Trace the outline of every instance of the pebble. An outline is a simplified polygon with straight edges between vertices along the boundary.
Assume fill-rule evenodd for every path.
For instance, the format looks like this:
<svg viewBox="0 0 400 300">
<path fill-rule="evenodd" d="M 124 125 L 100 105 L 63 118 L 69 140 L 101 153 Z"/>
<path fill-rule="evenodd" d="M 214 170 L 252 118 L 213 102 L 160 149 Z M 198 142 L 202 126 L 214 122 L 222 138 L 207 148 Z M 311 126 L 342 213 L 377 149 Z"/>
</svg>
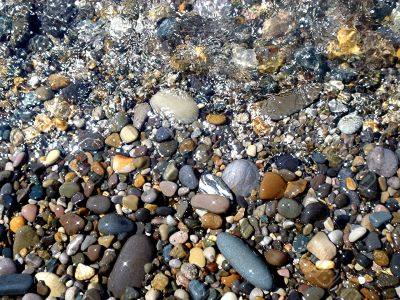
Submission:
<svg viewBox="0 0 400 300">
<path fill-rule="evenodd" d="M 265 256 L 266 260 L 269 264 L 273 266 L 280 267 L 286 265 L 289 259 L 289 257 L 288 253 L 275 249 L 269 249 Z"/>
<path fill-rule="evenodd" d="M 90 196 L 86 203 L 86 208 L 87 208 L 91 211 L 96 214 L 103 214 L 107 212 L 110 208 L 111 207 L 111 203 L 108 197 L 101 195 L 98 195 L 94 196 Z"/>
<path fill-rule="evenodd" d="M 392 257 L 390 263 L 390 269 L 393 275 L 399 278 L 400 278 L 400 253 L 395 253 Z"/>
<path fill-rule="evenodd" d="M 304 298 L 307 300 L 319 300 L 323 298 L 325 294 L 325 292 L 322 288 L 318 287 L 311 287 L 307 289 L 304 295 Z"/>
<path fill-rule="evenodd" d="M 126 125 L 126 126 L 122 128 L 120 132 L 120 136 L 121 140 L 125 143 L 131 143 L 138 139 L 139 135 L 139 133 L 137 129 L 134 126 L 130 125 Z"/>
<path fill-rule="evenodd" d="M 150 100 L 150 104 L 154 112 L 167 118 L 173 121 L 185 124 L 190 124 L 196 120 L 197 120 L 199 114 L 199 110 L 196 103 L 190 95 L 184 91 L 179 89 L 168 89 L 157 92 Z"/>
<path fill-rule="evenodd" d="M 180 300 L 190 300 L 189 295 L 184 289 L 177 289 L 176 291 L 175 289 L 174 295 L 175 299 Z"/>
<path fill-rule="evenodd" d="M 103 136 L 99 133 L 94 133 L 87 131 L 78 134 L 79 143 L 79 147 L 84 151 L 98 151 L 104 148 L 104 140 Z"/>
<path fill-rule="evenodd" d="M 34 204 L 27 204 L 23 206 L 21 210 L 21 215 L 29 222 L 34 222 L 36 218 L 38 211 L 38 207 Z"/>
<path fill-rule="evenodd" d="M 13 274 L 17 272 L 17 269 L 14 262 L 11 258 L 3 257 L 2 259 L 0 256 L 0 276 L 6 275 Z"/>
<path fill-rule="evenodd" d="M 352 243 L 358 240 L 366 234 L 367 230 L 367 229 L 361 226 L 356 226 L 354 229 L 353 227 L 348 238 L 351 243 L 352 241 Z"/>
<path fill-rule="evenodd" d="M 321 202 L 314 202 L 305 206 L 304 210 L 302 211 L 301 218 L 301 223 L 306 224 L 310 223 L 314 223 L 316 221 L 325 219 L 328 215 L 328 210 L 325 204 Z"/>
<path fill-rule="evenodd" d="M 229 189 L 229 188 L 221 178 L 213 174 L 205 174 L 200 177 L 200 180 L 198 189 L 200 193 L 206 194 L 219 195 L 227 198 L 233 200 L 233 198 L 232 194 Z"/>
<path fill-rule="evenodd" d="M 129 286 L 137 288 L 141 288 L 145 274 L 144 269 L 144 265 L 150 262 L 153 258 L 154 252 L 153 245 L 150 239 L 143 235 L 132 235 L 125 243 L 110 274 L 108 282 L 108 290 L 116 297 L 121 297 L 127 287 Z"/>
<path fill-rule="evenodd" d="M 379 228 L 388 222 L 392 219 L 392 216 L 390 212 L 375 212 L 371 214 L 370 214 L 369 218 L 371 223 L 375 228 Z"/>
<path fill-rule="evenodd" d="M 186 231 L 180 231 L 176 232 L 170 236 L 169 241 L 172 245 L 182 244 L 186 242 L 189 238 L 188 232 Z"/>
<path fill-rule="evenodd" d="M 113 170 L 117 173 L 129 173 L 135 170 L 136 169 L 135 158 L 123 156 L 124 155 L 115 155 L 112 159 L 112 166 Z"/>
<path fill-rule="evenodd" d="M 205 299 L 207 292 L 206 286 L 200 281 L 198 280 L 193 280 L 191 281 L 190 281 L 188 286 L 189 292 L 193 300 L 201 300 Z"/>
<path fill-rule="evenodd" d="M 0 275 L 0 296 L 9 296 L 22 295 L 26 294 L 33 284 L 33 279 L 31 275 L 27 274 L 10 274 L 6 275 Z"/>
<path fill-rule="evenodd" d="M 45 161 L 44 159 L 43 163 L 45 166 L 49 166 L 55 163 L 59 158 L 61 154 L 61 152 L 57 149 L 53 149 L 55 150 L 51 150 L 46 156 Z"/>
<path fill-rule="evenodd" d="M 80 246 L 85 238 L 86 237 L 82 234 L 77 234 L 69 243 L 66 248 L 66 254 L 69 256 L 71 256 L 77 253 L 79 249 Z"/>
<path fill-rule="evenodd" d="M 39 243 L 39 237 L 33 228 L 27 225 L 25 225 L 17 230 L 14 237 L 13 252 L 14 256 L 19 253 L 21 249 L 26 248 L 28 249 L 34 246 L 38 243 Z"/>
<path fill-rule="evenodd" d="M 257 189 L 259 185 L 259 173 L 257 168 L 250 160 L 239 159 L 234 161 L 227 165 L 222 175 L 222 179 L 230 189 L 232 191 L 237 195 L 247 197 L 252 191 Z"/>
<path fill-rule="evenodd" d="M 231 292 L 228 292 L 224 294 L 221 298 L 221 300 L 236 300 L 238 299 L 235 293 Z"/>
<path fill-rule="evenodd" d="M 133 211 L 137 211 L 138 210 L 139 202 L 139 197 L 135 195 L 127 195 L 122 198 L 122 205 Z"/>
<path fill-rule="evenodd" d="M 339 130 L 344 133 L 350 135 L 355 133 L 362 127 L 363 121 L 362 117 L 359 116 L 355 114 L 349 114 L 345 116 L 344 116 L 339 120 L 338 125 Z"/>
<path fill-rule="evenodd" d="M 74 182 L 65 182 L 60 186 L 59 191 L 60 195 L 68 198 L 72 198 L 76 193 L 80 191 L 80 188 L 78 184 Z"/>
<path fill-rule="evenodd" d="M 286 183 L 281 176 L 275 173 L 270 172 L 266 172 L 268 173 L 265 173 L 262 181 L 260 187 L 259 193 L 259 197 L 264 200 L 281 199 L 285 191 L 287 185 Z"/>
<path fill-rule="evenodd" d="M 188 188 L 193 190 L 193 189 L 197 188 L 198 184 L 199 184 L 198 179 L 197 179 L 192 167 L 188 165 L 184 165 L 184 166 L 180 168 L 179 173 L 179 179 L 182 185 L 188 187 Z"/>
<path fill-rule="evenodd" d="M 317 257 L 318 259 L 323 260 L 332 260 L 336 255 L 336 246 L 330 241 L 325 233 L 321 232 L 317 232 L 309 242 L 307 245 L 307 250 Z"/>
<path fill-rule="evenodd" d="M 85 224 L 85 223 L 84 219 L 77 215 L 77 214 L 69 212 L 61 216 L 59 220 L 60 220 L 61 225 L 63 226 L 65 230 L 68 235 L 73 235 L 77 233 L 84 228 Z"/>
<path fill-rule="evenodd" d="M 394 152 L 388 149 L 378 146 L 372 150 L 367 154 L 366 160 L 369 170 L 370 170 L 380 175 L 388 178 L 396 174 L 398 167 L 398 158 Z"/>
<path fill-rule="evenodd" d="M 151 286 L 156 290 L 163 291 L 167 286 L 169 282 L 169 280 L 167 276 L 161 273 L 157 273 L 151 282 Z"/>
<path fill-rule="evenodd" d="M 88 280 L 94 276 L 96 274 L 95 269 L 89 266 L 79 263 L 76 268 L 75 273 L 75 277 L 76 279 L 81 281 Z"/>
<path fill-rule="evenodd" d="M 267 290 L 271 290 L 273 281 L 271 274 L 266 265 L 260 257 L 246 244 L 240 239 L 234 236 L 224 232 L 220 232 L 217 237 L 217 245 L 219 249 L 229 263 L 241 276 L 255 286 Z"/>
<path fill-rule="evenodd" d="M 43 300 L 42 297 L 41 298 L 38 294 L 32 293 L 29 293 L 25 294 L 22 298 L 22 300 Z"/>
<path fill-rule="evenodd" d="M 121 233 L 125 233 L 132 232 L 136 231 L 136 224 L 132 221 L 126 217 L 113 213 L 106 215 L 99 220 L 98 227 L 99 232 L 104 235 L 115 235 Z"/>
<path fill-rule="evenodd" d="M 223 220 L 219 215 L 212 213 L 205 213 L 201 218 L 201 223 L 203 228 L 215 230 L 221 228 L 223 221 Z"/>
<path fill-rule="evenodd" d="M 168 197 L 173 197 L 175 194 L 178 188 L 178 186 L 175 182 L 169 181 L 164 181 L 160 182 L 160 187 L 162 194 Z"/>
<path fill-rule="evenodd" d="M 203 251 L 201 248 L 195 247 L 190 250 L 189 261 L 189 263 L 193 264 L 201 268 L 202 268 L 205 266 L 206 262 L 206 260 L 204 256 Z"/>
<path fill-rule="evenodd" d="M 230 204 L 228 199 L 222 196 L 216 195 L 200 194 L 196 194 L 198 195 L 193 196 L 191 200 L 191 205 L 196 208 L 204 209 L 210 212 L 218 214 L 225 213 L 229 208 Z"/>
<path fill-rule="evenodd" d="M 60 280 L 60 277 L 52 273 L 48 272 L 40 272 L 35 275 L 36 280 L 44 282 L 46 286 L 50 289 L 50 293 L 49 296 L 51 297 L 55 297 L 55 298 L 59 297 L 66 291 L 66 287 L 64 283 Z"/>
<path fill-rule="evenodd" d="M 278 211 L 283 217 L 292 219 L 296 218 L 301 214 L 302 210 L 302 206 L 295 200 L 284 198 L 279 201 L 277 208 Z"/>
</svg>

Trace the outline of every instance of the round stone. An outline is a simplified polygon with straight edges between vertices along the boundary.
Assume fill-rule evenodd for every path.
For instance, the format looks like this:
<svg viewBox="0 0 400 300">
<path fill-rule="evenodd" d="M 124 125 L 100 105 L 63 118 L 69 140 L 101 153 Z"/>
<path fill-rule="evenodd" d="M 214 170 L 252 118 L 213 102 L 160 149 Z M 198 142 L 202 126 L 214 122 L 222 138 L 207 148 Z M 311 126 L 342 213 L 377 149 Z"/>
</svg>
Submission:
<svg viewBox="0 0 400 300">
<path fill-rule="evenodd" d="M 296 218 L 301 214 L 302 210 L 302 205 L 295 200 L 284 198 L 279 201 L 277 209 L 278 211 L 283 217 L 291 219 Z"/>
<path fill-rule="evenodd" d="M 361 127 L 363 123 L 363 118 L 355 114 L 350 114 L 341 118 L 338 123 L 338 127 L 340 131 L 348 135 L 353 134 L 358 131 Z"/>
<path fill-rule="evenodd" d="M 222 175 L 222 179 L 227 185 L 235 194 L 240 196 L 247 197 L 252 191 L 257 189 L 259 185 L 259 173 L 257 168 L 250 160 L 239 159 L 234 161 L 227 165 Z"/>
<path fill-rule="evenodd" d="M 120 137 L 124 143 L 130 143 L 138 139 L 139 134 L 138 130 L 133 126 L 131 125 L 127 125 L 121 129 L 120 133 Z"/>
<path fill-rule="evenodd" d="M 192 167 L 189 165 L 184 165 L 179 171 L 179 179 L 182 185 L 187 187 L 190 189 L 196 189 L 199 183 L 197 178 L 194 172 Z"/>
<path fill-rule="evenodd" d="M 73 235 L 77 233 L 84 228 L 85 225 L 85 221 L 79 216 L 73 213 L 70 212 L 65 214 L 60 217 L 60 222 L 63 227 L 68 235 Z"/>
<path fill-rule="evenodd" d="M 68 198 L 72 198 L 72 196 L 81 190 L 78 184 L 74 182 L 65 182 L 60 186 L 59 191 L 60 195 Z"/>
<path fill-rule="evenodd" d="M 0 258 L 0 276 L 4 275 L 13 274 L 17 272 L 17 269 L 14 262 L 11 258 L 3 257 L 4 258 Z"/>
<path fill-rule="evenodd" d="M 281 176 L 275 173 L 270 172 L 266 172 L 268 173 L 265 173 L 262 181 L 260 186 L 259 197 L 264 200 L 270 200 L 283 198 L 282 197 L 285 191 L 287 185 L 286 183 Z"/>
<path fill-rule="evenodd" d="M 136 224 L 132 221 L 126 217 L 121 215 L 115 214 L 108 214 L 103 217 L 99 220 L 98 227 L 99 232 L 103 234 L 104 235 L 115 235 L 120 233 L 131 232 L 135 231 L 136 229 Z"/>
<path fill-rule="evenodd" d="M 107 212 L 110 208 L 111 206 L 111 202 L 108 197 L 101 195 L 94 195 L 96 196 L 92 196 L 87 200 L 86 207 L 87 208 L 96 214 L 103 214 Z"/>
<path fill-rule="evenodd" d="M 21 215 L 29 222 L 34 222 L 36 218 L 38 212 L 38 208 L 37 205 L 33 204 L 27 204 L 23 206 L 21 210 Z"/>
<path fill-rule="evenodd" d="M 279 267 L 286 265 L 289 259 L 289 257 L 288 253 L 275 249 L 269 249 L 265 256 L 266 260 L 269 264 L 274 266 Z"/>
</svg>

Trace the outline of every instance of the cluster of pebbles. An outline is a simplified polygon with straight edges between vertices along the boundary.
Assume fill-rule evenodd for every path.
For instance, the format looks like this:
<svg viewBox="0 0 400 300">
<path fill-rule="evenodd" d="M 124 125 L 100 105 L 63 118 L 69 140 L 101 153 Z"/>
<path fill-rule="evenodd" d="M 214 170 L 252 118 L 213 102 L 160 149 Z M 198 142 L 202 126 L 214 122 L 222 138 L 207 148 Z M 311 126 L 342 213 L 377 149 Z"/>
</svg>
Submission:
<svg viewBox="0 0 400 300">
<path fill-rule="evenodd" d="M 400 8 L 395 1 L 334 0 L 330 1 L 259 1 L 199 0 L 169 1 L 1 0 L 0 8 L 0 295 L 5 299 L 39 300 L 44 299 L 146 299 L 210 300 L 319 299 L 367 300 L 400 298 L 400 64 Z"/>
</svg>

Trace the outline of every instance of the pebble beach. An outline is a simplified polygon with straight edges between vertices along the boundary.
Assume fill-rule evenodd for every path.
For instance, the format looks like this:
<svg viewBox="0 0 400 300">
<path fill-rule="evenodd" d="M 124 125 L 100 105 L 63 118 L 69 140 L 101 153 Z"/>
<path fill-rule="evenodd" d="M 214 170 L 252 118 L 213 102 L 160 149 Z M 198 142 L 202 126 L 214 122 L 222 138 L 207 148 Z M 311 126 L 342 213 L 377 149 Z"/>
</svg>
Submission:
<svg viewBox="0 0 400 300">
<path fill-rule="evenodd" d="M 393 0 L 148 0 L 0 0 L 0 300 L 114 300 L 118 299 L 165 300 L 359 300 L 400 299 L 400 4 Z"/>
</svg>

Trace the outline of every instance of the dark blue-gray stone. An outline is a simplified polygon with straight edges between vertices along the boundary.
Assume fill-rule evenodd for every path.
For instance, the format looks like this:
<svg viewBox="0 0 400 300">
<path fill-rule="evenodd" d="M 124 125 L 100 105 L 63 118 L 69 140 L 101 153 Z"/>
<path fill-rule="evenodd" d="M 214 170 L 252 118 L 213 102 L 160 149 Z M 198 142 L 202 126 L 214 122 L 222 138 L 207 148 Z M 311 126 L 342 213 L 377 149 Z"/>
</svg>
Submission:
<svg viewBox="0 0 400 300">
<path fill-rule="evenodd" d="M 105 235 L 115 235 L 117 234 L 131 232 L 136 231 L 136 224 L 132 221 L 126 217 L 121 215 L 115 214 L 109 214 L 100 219 L 100 220 L 98 224 L 98 228 L 99 232 Z"/>
<path fill-rule="evenodd" d="M 96 196 L 92 196 L 87 200 L 86 207 L 87 208 L 96 214 L 102 214 L 106 213 L 109 209 L 111 205 L 111 203 L 108 197 L 101 195 L 94 195 Z"/>
<path fill-rule="evenodd" d="M 324 203 L 320 202 L 315 202 L 308 204 L 303 211 L 301 215 L 301 223 L 306 224 L 311 223 L 311 224 L 315 222 L 320 220 L 324 220 L 329 214 L 328 208 L 327 207 Z"/>
<path fill-rule="evenodd" d="M 367 252 L 370 252 L 374 250 L 382 248 L 381 241 L 378 234 L 375 232 L 369 232 L 365 240 L 365 243 L 367 248 Z"/>
<path fill-rule="evenodd" d="M 234 269 L 245 279 L 255 286 L 269 291 L 272 288 L 273 280 L 272 276 L 266 264 L 259 254 L 248 246 L 244 241 L 226 232 L 223 232 L 217 235 L 217 246 L 225 258 Z"/>
<path fill-rule="evenodd" d="M 33 283 L 33 279 L 31 275 L 27 274 L 10 274 L 8 275 L 4 275 L 0 276 L 0 296 L 20 295 L 24 295 L 31 287 Z"/>
<path fill-rule="evenodd" d="M 400 277 L 400 253 L 395 253 L 392 257 L 390 264 L 390 269 L 393 275 L 397 277 Z"/>
<path fill-rule="evenodd" d="M 174 133 L 173 132 L 170 128 L 160 127 L 157 131 L 155 137 L 156 142 L 160 142 L 158 143 L 172 139 L 174 137 Z"/>
<path fill-rule="evenodd" d="M 207 295 L 207 291 L 206 287 L 203 283 L 198 280 L 191 280 L 188 287 L 189 288 L 189 292 L 193 300 L 203 300 L 205 299 Z"/>
<path fill-rule="evenodd" d="M 280 155 L 275 158 L 275 162 L 279 170 L 280 169 L 285 169 L 295 172 L 300 165 L 301 165 L 301 161 L 297 158 L 289 154 L 283 154 L 281 155 Z"/>
<path fill-rule="evenodd" d="M 302 253 L 307 251 L 307 245 L 310 240 L 310 237 L 300 234 L 296 236 L 295 237 L 293 241 L 293 247 L 294 251 L 298 253 Z"/>
<path fill-rule="evenodd" d="M 108 289 L 112 294 L 114 296 L 118 298 L 123 295 L 127 287 L 141 288 L 145 276 L 144 265 L 152 261 L 154 253 L 154 247 L 151 240 L 146 235 L 138 234 L 140 235 L 135 235 L 129 238 L 123 247 L 120 253 L 111 273 L 110 274 L 108 282 Z"/>
<path fill-rule="evenodd" d="M 189 165 L 184 165 L 179 171 L 179 179 L 182 185 L 187 187 L 190 189 L 196 189 L 199 183 L 198 179 L 197 179 L 192 167 Z"/>
<path fill-rule="evenodd" d="M 293 219 L 293 218 L 297 218 L 301 213 L 302 209 L 302 205 L 295 200 L 286 198 L 283 198 L 279 201 L 277 209 L 278 211 L 283 217 Z"/>
<path fill-rule="evenodd" d="M 254 163 L 248 160 L 240 159 L 232 162 L 226 167 L 222 175 L 222 179 L 231 190 L 237 195 L 241 196 L 246 197 L 250 194 L 252 190 L 258 189 L 260 179 L 259 172 L 257 168 Z"/>
<path fill-rule="evenodd" d="M 370 220 L 372 224 L 375 228 L 378 228 L 385 224 L 391 220 L 392 216 L 390 212 L 375 212 L 371 214 L 370 215 Z"/>
</svg>

